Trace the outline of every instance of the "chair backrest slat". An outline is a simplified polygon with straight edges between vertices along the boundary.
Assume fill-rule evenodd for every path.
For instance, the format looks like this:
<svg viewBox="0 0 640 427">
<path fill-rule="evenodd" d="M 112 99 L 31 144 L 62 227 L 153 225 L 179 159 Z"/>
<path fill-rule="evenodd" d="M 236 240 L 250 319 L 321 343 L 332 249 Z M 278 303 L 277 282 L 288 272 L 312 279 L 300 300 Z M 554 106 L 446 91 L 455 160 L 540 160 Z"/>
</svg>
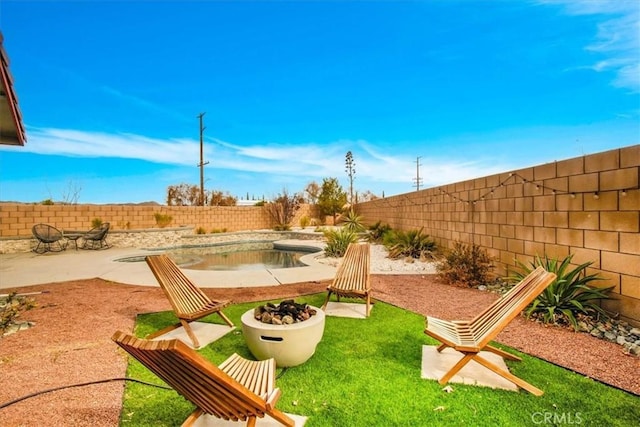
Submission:
<svg viewBox="0 0 640 427">
<path fill-rule="evenodd" d="M 196 286 L 192 282 L 168 256 L 164 254 L 147 256 L 145 259 L 149 267 L 160 285 L 167 295 L 175 312 L 179 314 L 188 314 L 200 310 L 204 307 L 214 302 L 209 297 Z"/>
<path fill-rule="evenodd" d="M 205 412 L 226 420 L 245 420 L 250 416 L 263 417 L 267 410 L 265 401 L 249 389 L 238 382 L 229 375 L 194 351 L 179 340 L 153 341 L 142 340 L 118 331 L 112 338 L 115 342 L 183 396 Z"/>
<path fill-rule="evenodd" d="M 344 258 L 339 266 L 334 279 L 332 287 L 339 289 L 350 290 L 357 290 L 364 291 L 370 289 L 370 245 L 367 243 L 357 244 L 359 243 L 351 243 L 347 248 Z"/>
<path fill-rule="evenodd" d="M 470 322 L 469 327 L 473 333 L 474 339 L 479 346 L 483 347 L 491 341 L 501 332 L 503 328 L 522 312 L 557 276 L 553 273 L 548 272 L 542 267 L 538 267 L 504 295 L 498 299 Z"/>
</svg>

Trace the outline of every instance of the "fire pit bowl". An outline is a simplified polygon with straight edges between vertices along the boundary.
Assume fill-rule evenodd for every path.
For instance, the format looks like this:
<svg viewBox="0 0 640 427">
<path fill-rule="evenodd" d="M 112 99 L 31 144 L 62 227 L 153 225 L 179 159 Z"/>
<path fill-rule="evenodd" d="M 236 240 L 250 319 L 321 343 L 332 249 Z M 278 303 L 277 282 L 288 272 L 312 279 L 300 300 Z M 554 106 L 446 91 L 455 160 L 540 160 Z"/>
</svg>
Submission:
<svg viewBox="0 0 640 427">
<path fill-rule="evenodd" d="M 243 333 L 248 347 L 252 354 L 259 360 L 274 358 L 278 367 L 291 367 L 299 365 L 311 358 L 315 352 L 316 347 L 323 335 L 325 322 L 325 313 L 320 309 L 309 305 L 309 308 L 315 310 L 316 314 L 304 321 L 290 324 L 277 325 L 264 323 L 254 318 L 254 308 L 242 314 L 241 320 Z"/>
</svg>

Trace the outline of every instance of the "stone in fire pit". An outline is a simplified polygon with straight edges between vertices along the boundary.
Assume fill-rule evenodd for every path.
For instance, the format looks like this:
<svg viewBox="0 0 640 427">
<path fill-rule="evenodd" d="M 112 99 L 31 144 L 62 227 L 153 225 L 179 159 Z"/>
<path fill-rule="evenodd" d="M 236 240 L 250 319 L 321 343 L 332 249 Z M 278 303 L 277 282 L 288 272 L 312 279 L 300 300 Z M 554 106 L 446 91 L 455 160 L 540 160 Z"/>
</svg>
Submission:
<svg viewBox="0 0 640 427">
<path fill-rule="evenodd" d="M 254 309 L 254 318 L 264 323 L 277 325 L 286 324 L 291 324 L 307 320 L 318 312 L 306 304 L 299 304 L 292 300 L 286 300 L 278 304 L 268 303 L 265 305 L 259 306 Z"/>
<path fill-rule="evenodd" d="M 324 330 L 325 320 L 324 312 L 319 308 L 303 304 L 297 304 L 290 300 L 286 300 L 277 305 L 270 304 L 252 309 L 244 313 L 241 318 L 243 333 L 249 349 L 258 360 L 262 360 L 273 357 L 278 367 L 292 367 L 306 362 L 315 352 L 316 347 L 322 338 Z M 270 323 L 265 323 L 261 320 L 269 317 Z"/>
</svg>

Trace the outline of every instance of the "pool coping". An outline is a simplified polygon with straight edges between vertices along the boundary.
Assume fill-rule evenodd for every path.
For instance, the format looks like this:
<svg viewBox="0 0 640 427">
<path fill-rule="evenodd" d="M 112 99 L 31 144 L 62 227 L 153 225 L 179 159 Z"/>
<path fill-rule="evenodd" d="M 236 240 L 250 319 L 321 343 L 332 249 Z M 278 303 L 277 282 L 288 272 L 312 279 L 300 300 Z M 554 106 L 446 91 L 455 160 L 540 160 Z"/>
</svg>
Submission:
<svg viewBox="0 0 640 427">
<path fill-rule="evenodd" d="M 127 284 L 145 286 L 158 286 L 155 278 L 145 263 L 117 262 L 116 259 L 160 253 L 156 250 L 143 250 L 135 248 L 112 248 L 105 250 L 68 250 L 57 253 L 48 253 L 40 255 L 31 252 L 25 253 L 0 254 L 0 289 L 16 288 L 56 282 L 97 278 Z M 300 258 L 309 266 L 304 267 L 247 271 L 207 271 L 183 269 L 186 275 L 198 286 L 203 288 L 272 286 L 309 281 L 319 281 L 333 279 L 336 268 L 316 261 L 317 257 L 323 256 L 323 252 L 314 252 Z M 290 239 L 273 242 L 283 246 L 323 246 L 323 242 L 308 240 L 294 240 Z"/>
</svg>

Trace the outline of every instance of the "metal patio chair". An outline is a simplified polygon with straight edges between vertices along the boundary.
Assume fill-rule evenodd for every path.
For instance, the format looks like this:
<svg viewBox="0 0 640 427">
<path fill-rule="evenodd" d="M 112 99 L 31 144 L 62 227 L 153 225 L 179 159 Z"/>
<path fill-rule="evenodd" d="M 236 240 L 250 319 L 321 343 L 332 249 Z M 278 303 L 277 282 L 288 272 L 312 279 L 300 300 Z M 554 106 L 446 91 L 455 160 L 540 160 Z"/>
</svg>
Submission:
<svg viewBox="0 0 640 427">
<path fill-rule="evenodd" d="M 67 243 L 62 232 L 56 228 L 50 225 L 41 223 L 33 226 L 32 231 L 33 236 L 37 239 L 37 245 L 33 250 L 33 252 L 41 254 L 47 252 L 59 252 L 66 249 Z"/>
<path fill-rule="evenodd" d="M 93 228 L 81 237 L 83 241 L 81 248 L 84 249 L 107 249 L 111 246 L 107 243 L 106 238 L 110 227 L 110 223 L 106 222 L 98 227 Z"/>
</svg>

